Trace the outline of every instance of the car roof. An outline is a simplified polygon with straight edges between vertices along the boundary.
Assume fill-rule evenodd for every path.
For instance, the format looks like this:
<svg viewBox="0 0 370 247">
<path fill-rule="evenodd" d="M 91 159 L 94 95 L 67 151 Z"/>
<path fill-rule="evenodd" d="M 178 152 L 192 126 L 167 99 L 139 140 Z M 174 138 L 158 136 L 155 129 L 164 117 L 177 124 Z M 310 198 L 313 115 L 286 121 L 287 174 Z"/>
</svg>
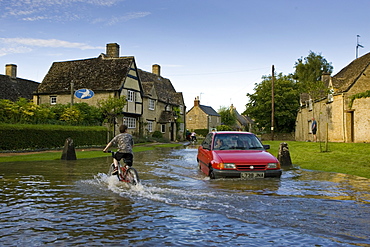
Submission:
<svg viewBox="0 0 370 247">
<path fill-rule="evenodd" d="M 250 132 L 238 131 L 217 131 L 212 133 L 214 133 L 214 135 L 219 134 L 254 134 Z"/>
</svg>

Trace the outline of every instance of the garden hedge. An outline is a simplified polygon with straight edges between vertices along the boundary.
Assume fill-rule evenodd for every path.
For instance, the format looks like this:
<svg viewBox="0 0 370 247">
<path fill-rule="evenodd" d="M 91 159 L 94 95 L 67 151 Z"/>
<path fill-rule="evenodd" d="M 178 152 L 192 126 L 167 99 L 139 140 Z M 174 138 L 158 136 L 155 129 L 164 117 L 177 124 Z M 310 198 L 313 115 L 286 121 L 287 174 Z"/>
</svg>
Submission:
<svg viewBox="0 0 370 247">
<path fill-rule="evenodd" d="M 33 150 L 48 149 L 63 148 L 65 141 L 69 137 L 73 139 L 75 147 L 94 146 L 102 146 L 107 144 L 107 128 L 100 126 L 87 127 L 85 126 L 70 126 L 48 125 L 24 125 L 18 124 L 14 125 L 10 124 L 0 124 L 0 150 Z"/>
</svg>

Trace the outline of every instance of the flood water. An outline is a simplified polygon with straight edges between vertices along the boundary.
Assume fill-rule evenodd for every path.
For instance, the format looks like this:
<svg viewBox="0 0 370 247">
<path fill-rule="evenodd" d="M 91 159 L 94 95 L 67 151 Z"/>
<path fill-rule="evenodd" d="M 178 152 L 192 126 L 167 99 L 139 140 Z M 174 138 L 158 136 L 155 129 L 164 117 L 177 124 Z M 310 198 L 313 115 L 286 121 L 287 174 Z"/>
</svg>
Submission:
<svg viewBox="0 0 370 247">
<path fill-rule="evenodd" d="M 281 178 L 250 180 L 229 179 L 211 180 L 198 171 L 196 159 L 197 150 L 191 146 L 174 149 L 165 148 L 135 154 L 134 167 L 138 170 L 142 184 L 135 186 L 129 186 L 107 175 L 111 158 L 82 159 L 75 161 L 63 161 L 0 163 L 0 180 L 2 188 L 0 194 L 0 246 L 7 246 L 370 246 L 370 180 L 358 177 L 340 174 L 303 170 L 297 167 L 285 169 Z"/>
</svg>

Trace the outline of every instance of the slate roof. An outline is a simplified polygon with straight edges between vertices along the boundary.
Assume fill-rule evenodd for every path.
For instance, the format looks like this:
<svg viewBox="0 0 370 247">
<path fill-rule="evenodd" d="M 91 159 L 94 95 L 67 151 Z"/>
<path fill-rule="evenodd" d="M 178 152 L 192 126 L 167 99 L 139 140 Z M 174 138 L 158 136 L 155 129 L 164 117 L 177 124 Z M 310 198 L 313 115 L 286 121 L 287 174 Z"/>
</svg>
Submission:
<svg viewBox="0 0 370 247">
<path fill-rule="evenodd" d="M 353 61 L 334 76 L 332 78 L 332 82 L 333 86 L 336 90 L 336 93 L 345 92 L 349 90 L 352 85 L 356 82 L 358 78 L 365 70 L 370 64 L 370 53 L 368 53 L 358 58 Z"/>
<path fill-rule="evenodd" d="M 203 105 L 199 105 L 199 106 L 203 112 L 207 114 L 207 115 L 214 116 L 219 116 L 220 118 L 220 116 L 212 107 Z"/>
<path fill-rule="evenodd" d="M 105 58 L 103 54 L 97 58 L 60 62 L 54 62 L 38 89 L 38 94 L 47 94 L 68 92 L 70 89 L 70 83 L 73 81 L 75 89 L 84 88 L 88 88 L 96 92 L 101 91 L 114 91 L 122 89 L 124 80 L 126 77 L 131 67 L 132 63 L 134 63 L 134 57 Z"/>
<path fill-rule="evenodd" d="M 35 92 L 40 84 L 40 83 L 33 81 L 25 79 L 17 78 L 13 78 L 9 76 L 5 75 L 0 75 L 0 99 L 7 99 L 13 101 L 17 101 L 20 97 L 23 98 L 30 99 L 30 101 L 33 97 L 33 92 Z"/>
<path fill-rule="evenodd" d="M 170 80 L 161 76 L 156 75 L 156 74 L 144 71 L 138 68 L 138 72 L 143 86 L 144 95 L 149 95 L 151 89 L 154 87 L 158 97 L 158 100 L 164 103 L 168 103 L 174 105 L 183 105 L 183 96 L 181 92 L 176 92 L 175 87 L 174 89 L 173 85 Z"/>
</svg>

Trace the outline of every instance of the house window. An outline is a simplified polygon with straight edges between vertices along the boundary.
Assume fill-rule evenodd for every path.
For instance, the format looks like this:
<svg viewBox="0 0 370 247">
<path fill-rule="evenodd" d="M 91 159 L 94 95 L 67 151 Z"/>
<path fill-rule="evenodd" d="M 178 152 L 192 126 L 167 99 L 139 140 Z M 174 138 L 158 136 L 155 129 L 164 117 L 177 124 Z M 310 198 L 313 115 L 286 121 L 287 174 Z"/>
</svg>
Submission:
<svg viewBox="0 0 370 247">
<path fill-rule="evenodd" d="M 149 99 L 149 110 L 155 110 L 155 100 L 151 99 Z"/>
<path fill-rule="evenodd" d="M 166 132 L 166 124 L 161 124 L 161 132 L 164 133 Z"/>
<path fill-rule="evenodd" d="M 136 101 L 135 100 L 135 92 L 130 90 L 128 90 L 127 101 L 132 102 Z"/>
<path fill-rule="evenodd" d="M 130 128 L 136 128 L 136 119 L 134 118 L 129 117 L 125 117 L 123 120 L 125 125 L 129 126 L 127 127 Z"/>
<path fill-rule="evenodd" d="M 153 121 L 148 121 L 147 124 L 147 129 L 149 132 L 153 132 Z"/>
<path fill-rule="evenodd" d="M 180 114 L 182 115 L 184 111 L 184 109 L 183 105 L 180 105 L 179 109 L 180 107 Z"/>
<path fill-rule="evenodd" d="M 170 105 L 166 105 L 165 110 L 166 111 L 171 111 L 171 106 Z"/>
<path fill-rule="evenodd" d="M 53 105 L 57 104 L 57 96 L 50 96 L 50 104 Z"/>
</svg>

